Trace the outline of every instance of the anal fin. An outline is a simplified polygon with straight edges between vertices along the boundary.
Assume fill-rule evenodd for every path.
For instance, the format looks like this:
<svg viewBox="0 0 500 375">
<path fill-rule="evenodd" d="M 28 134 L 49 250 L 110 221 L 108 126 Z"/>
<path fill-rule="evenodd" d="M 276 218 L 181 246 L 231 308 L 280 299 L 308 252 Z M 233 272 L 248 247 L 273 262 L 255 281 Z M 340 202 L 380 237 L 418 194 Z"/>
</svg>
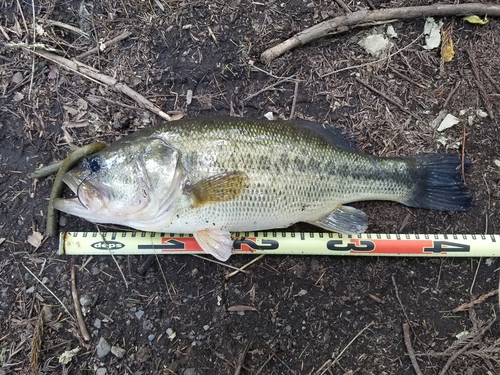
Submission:
<svg viewBox="0 0 500 375">
<path fill-rule="evenodd" d="M 205 252 L 210 254 L 219 260 L 224 261 L 228 260 L 232 253 L 233 247 L 233 243 L 230 232 L 226 230 L 214 229 L 208 229 L 200 230 L 194 233 L 194 237 L 200 246 Z"/>
<path fill-rule="evenodd" d="M 357 234 L 365 232 L 368 227 L 367 215 L 362 211 L 349 206 L 340 206 L 326 216 L 316 221 L 309 221 L 309 223 L 330 231 L 345 234 Z"/>
</svg>

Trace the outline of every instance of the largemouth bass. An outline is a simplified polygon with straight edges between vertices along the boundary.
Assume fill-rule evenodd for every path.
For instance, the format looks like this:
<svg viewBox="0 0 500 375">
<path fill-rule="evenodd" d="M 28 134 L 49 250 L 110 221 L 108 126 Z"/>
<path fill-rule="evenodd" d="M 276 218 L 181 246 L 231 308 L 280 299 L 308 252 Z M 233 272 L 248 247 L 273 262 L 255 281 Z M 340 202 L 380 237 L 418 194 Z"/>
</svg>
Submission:
<svg viewBox="0 0 500 375">
<path fill-rule="evenodd" d="M 139 230 L 178 233 L 192 233 L 203 250 L 221 260 L 227 260 L 233 251 L 230 231 L 251 231 L 287 227 L 301 220 L 330 231 L 353 234 L 365 232 L 368 225 L 366 213 L 344 204 L 364 200 L 391 200 L 409 206 L 439 210 L 462 211 L 471 207 L 471 196 L 461 180 L 460 156 L 452 154 L 427 154 L 389 158 L 371 156 L 356 152 L 338 130 L 324 125 L 300 120 L 290 121 L 273 121 L 223 117 L 180 120 L 140 130 L 113 143 L 108 147 L 84 160 L 64 176 L 64 181 L 75 194 L 75 198 L 55 200 L 54 205 L 57 209 L 93 222 L 121 224 Z"/>
</svg>

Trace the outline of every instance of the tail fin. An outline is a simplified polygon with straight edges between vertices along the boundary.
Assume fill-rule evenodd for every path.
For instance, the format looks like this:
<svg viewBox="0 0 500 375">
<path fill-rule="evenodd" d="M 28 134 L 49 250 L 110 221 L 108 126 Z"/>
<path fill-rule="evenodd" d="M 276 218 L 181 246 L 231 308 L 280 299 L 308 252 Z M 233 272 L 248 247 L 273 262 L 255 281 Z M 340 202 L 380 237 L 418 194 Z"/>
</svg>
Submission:
<svg viewBox="0 0 500 375">
<path fill-rule="evenodd" d="M 472 197 L 466 188 L 461 176 L 461 159 L 458 155 L 450 154 L 424 154 L 407 157 L 413 159 L 415 183 L 412 193 L 409 199 L 402 203 L 408 206 L 438 210 L 453 211 L 462 211 L 467 210 L 471 207 Z M 467 167 L 471 163 L 467 158 L 464 162 Z"/>
</svg>

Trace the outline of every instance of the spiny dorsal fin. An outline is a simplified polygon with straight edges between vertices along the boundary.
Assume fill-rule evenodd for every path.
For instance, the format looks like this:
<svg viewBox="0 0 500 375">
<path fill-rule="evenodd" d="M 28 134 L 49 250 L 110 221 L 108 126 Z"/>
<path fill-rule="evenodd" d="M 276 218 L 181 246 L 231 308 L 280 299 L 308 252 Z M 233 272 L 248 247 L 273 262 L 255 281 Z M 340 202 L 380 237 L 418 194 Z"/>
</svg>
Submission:
<svg viewBox="0 0 500 375">
<path fill-rule="evenodd" d="M 230 201 L 235 199 L 241 195 L 248 181 L 248 177 L 245 172 L 237 171 L 231 171 L 211 176 L 198 182 L 186 191 L 191 195 L 193 202 L 193 207 L 198 207 L 206 204 Z"/>
<path fill-rule="evenodd" d="M 298 119 L 286 121 L 292 126 L 296 126 L 312 133 L 316 134 L 320 136 L 330 144 L 339 148 L 343 149 L 347 151 L 356 152 L 356 141 L 353 135 L 343 134 L 342 130 L 331 126 L 306 120 Z"/>
</svg>

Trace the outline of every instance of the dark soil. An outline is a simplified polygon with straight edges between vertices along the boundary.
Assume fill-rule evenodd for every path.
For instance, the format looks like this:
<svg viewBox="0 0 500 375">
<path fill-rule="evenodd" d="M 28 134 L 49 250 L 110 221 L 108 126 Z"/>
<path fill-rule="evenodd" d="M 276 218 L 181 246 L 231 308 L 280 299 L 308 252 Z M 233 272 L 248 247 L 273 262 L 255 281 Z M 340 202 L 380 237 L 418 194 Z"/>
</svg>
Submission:
<svg viewBox="0 0 500 375">
<path fill-rule="evenodd" d="M 371 233 L 498 233 L 500 226 L 500 135 L 499 131 L 500 105 L 500 20 L 493 18 L 484 26 L 471 25 L 459 19 L 443 18 L 445 30 L 451 27 L 456 57 L 442 66 L 439 50 L 423 50 L 423 19 L 391 23 L 399 36 L 393 40 L 392 57 L 377 63 L 356 43 L 376 30 L 383 33 L 388 25 L 361 27 L 296 48 L 266 66 L 259 61 L 261 52 L 314 24 L 344 13 L 336 1 L 149 1 L 0 1 L 0 355 L 0 374 L 23 374 L 35 370 L 42 374 L 410 374 L 415 373 L 403 335 L 403 323 L 409 323 L 411 344 L 423 374 L 500 374 L 500 340 L 497 259 L 267 256 L 228 280 L 229 268 L 192 256 L 163 256 L 142 275 L 137 273 L 147 256 L 87 256 L 70 257 L 57 255 L 58 239 L 44 236 L 47 206 L 53 177 L 37 180 L 28 177 L 35 168 L 63 159 L 72 149 L 96 141 L 109 142 L 137 129 L 164 121 L 120 93 L 6 43 L 43 43 L 73 58 L 129 30 L 131 37 L 78 60 L 132 87 L 167 112 L 183 113 L 185 117 L 228 115 L 261 118 L 270 111 L 278 118 L 298 117 L 334 125 L 356 136 L 358 147 L 369 154 L 391 156 L 427 152 L 464 153 L 472 162 L 465 180 L 474 197 L 472 210 L 462 213 L 428 211 L 386 202 L 363 202 L 355 205 L 368 213 Z M 71 292 L 71 264 L 77 265 L 77 285 L 91 339 L 85 341 L 77 325 Z M 447 138 L 446 146 L 439 142 L 440 135 L 429 125 L 443 109 L 461 119 L 459 124 L 443 133 Z M 346 3 L 353 10 L 430 4 L 431 1 L 363 1 Z M 60 219 L 60 230 L 95 231 L 97 227 L 80 219 L 63 215 Z M 477 116 L 477 110 L 488 110 L 478 87 L 483 87 L 495 118 Z M 81 351 L 66 365 L 58 363 L 61 354 L 77 347 Z M 239 267 L 251 260 L 248 256 L 232 256 L 227 264 Z M 356 77 L 389 96 L 397 106 L 358 82 Z M 466 311 L 452 312 L 457 306 L 477 299 L 477 303 Z M 36 342 L 41 312 L 45 313 L 40 347 Z M 88 38 L 52 22 L 74 26 L 88 33 Z M 233 306 L 249 306 L 255 309 L 236 312 L 228 311 Z M 116 348 L 108 355 L 100 338 Z M 479 81 L 474 76 L 471 60 L 478 66 Z M 348 67 L 354 68 L 325 76 L 327 72 Z M 290 230 L 318 230 L 300 225 Z M 194 100 L 187 102 L 188 90 L 192 90 Z"/>
</svg>

